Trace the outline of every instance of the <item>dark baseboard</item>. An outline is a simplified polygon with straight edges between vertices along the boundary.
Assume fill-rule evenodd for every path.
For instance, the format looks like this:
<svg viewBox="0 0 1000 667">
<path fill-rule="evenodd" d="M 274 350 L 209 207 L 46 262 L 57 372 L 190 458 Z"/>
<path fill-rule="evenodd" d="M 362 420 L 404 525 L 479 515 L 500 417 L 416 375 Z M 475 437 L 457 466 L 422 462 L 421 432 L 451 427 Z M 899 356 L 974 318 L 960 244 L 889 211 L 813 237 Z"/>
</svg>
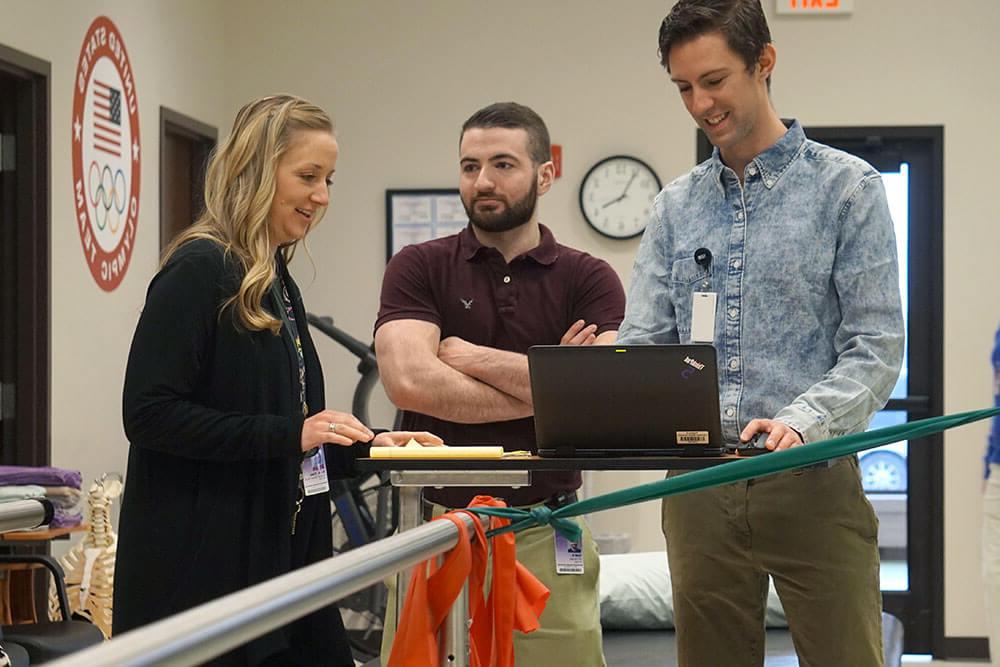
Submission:
<svg viewBox="0 0 1000 667">
<path fill-rule="evenodd" d="M 944 642 L 945 655 L 940 657 L 951 660 L 957 658 L 966 659 L 981 659 L 985 661 L 989 659 L 989 646 L 988 639 L 984 637 L 945 637 Z"/>
</svg>

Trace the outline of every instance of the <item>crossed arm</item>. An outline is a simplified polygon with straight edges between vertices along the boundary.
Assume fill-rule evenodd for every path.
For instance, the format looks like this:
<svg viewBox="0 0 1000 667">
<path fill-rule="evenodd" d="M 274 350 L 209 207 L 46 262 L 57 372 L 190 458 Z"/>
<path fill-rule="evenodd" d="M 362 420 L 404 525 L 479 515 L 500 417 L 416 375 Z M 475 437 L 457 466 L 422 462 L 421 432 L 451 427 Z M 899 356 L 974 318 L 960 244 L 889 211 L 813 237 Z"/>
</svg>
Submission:
<svg viewBox="0 0 1000 667">
<path fill-rule="evenodd" d="M 375 337 L 376 353 L 383 385 L 389 397 L 397 407 L 460 423 L 482 423 L 513 420 L 531 416 L 533 412 L 526 355 L 473 344 L 455 336 L 441 340 L 439 326 L 422 320 L 405 319 L 388 322 L 379 328 Z M 596 335 L 596 326 L 577 321 L 563 336 L 560 344 L 609 344 L 614 342 L 617 331 L 611 331 Z"/>
</svg>

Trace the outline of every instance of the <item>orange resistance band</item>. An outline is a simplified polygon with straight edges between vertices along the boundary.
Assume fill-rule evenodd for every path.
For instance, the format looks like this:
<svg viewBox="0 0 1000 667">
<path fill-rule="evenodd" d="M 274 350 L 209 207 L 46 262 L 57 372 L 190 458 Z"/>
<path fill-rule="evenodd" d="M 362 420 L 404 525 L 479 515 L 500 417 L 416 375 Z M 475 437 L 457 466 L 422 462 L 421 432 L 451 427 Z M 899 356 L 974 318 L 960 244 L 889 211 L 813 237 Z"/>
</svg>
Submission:
<svg viewBox="0 0 1000 667">
<path fill-rule="evenodd" d="M 453 521 L 459 529 L 459 542 L 448 554 L 439 568 L 434 558 L 419 564 L 413 570 L 387 667 L 439 667 L 440 659 L 437 636 L 453 603 L 465 583 L 469 580 L 470 667 L 514 667 L 513 631 L 531 632 L 537 629 L 549 595 L 549 590 L 516 560 L 514 533 L 506 533 L 493 538 L 493 571 L 489 595 L 484 602 L 483 593 L 488 556 L 487 542 L 483 528 L 476 521 L 476 540 L 470 541 L 465 523 L 454 512 L 435 518 Z M 488 496 L 476 496 L 468 506 L 506 507 L 505 503 Z M 500 528 L 511 523 L 506 519 L 490 516 L 490 529 Z"/>
</svg>

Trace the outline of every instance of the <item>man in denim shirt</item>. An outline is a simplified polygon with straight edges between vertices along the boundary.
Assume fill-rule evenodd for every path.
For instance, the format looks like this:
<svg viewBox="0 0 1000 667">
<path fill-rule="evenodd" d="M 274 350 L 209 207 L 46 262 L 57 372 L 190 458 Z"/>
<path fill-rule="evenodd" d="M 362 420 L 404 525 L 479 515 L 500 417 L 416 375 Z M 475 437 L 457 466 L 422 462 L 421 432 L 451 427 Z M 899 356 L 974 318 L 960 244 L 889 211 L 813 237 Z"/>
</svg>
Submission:
<svg viewBox="0 0 1000 667">
<path fill-rule="evenodd" d="M 662 23 L 659 39 L 661 59 L 690 114 L 715 146 L 713 157 L 666 187 L 656 199 L 650 223 L 637 254 L 619 343 L 692 343 L 692 320 L 697 340 L 714 344 L 718 354 L 723 436 L 731 446 L 765 433 L 767 449 L 783 449 L 865 429 L 889 396 L 900 369 L 904 340 L 893 226 L 879 174 L 862 160 L 806 139 L 798 121 L 782 122 L 769 101 L 769 80 L 777 57 L 759 0 L 680 0 Z M 882 664 L 877 519 L 861 488 L 857 459 L 852 456 L 823 465 L 668 498 L 663 503 L 663 526 L 671 569 L 679 662 L 688 666 L 762 666 L 767 575 L 773 576 L 802 664 L 861 667 Z M 692 313 L 695 292 L 716 294 L 717 306 Z"/>
</svg>

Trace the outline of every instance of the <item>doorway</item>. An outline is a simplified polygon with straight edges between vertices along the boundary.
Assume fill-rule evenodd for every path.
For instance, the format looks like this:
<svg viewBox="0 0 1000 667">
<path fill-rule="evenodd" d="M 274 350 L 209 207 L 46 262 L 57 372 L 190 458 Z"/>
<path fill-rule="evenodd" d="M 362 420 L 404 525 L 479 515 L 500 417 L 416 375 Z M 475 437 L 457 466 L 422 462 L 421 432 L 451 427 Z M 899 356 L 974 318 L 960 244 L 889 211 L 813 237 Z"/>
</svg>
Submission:
<svg viewBox="0 0 1000 667">
<path fill-rule="evenodd" d="M 49 191 L 49 140 L 50 63 L 0 44 L 0 464 L 42 466 L 50 463 L 50 331 L 49 234 L 50 230 Z"/>
<path fill-rule="evenodd" d="M 882 174 L 896 231 L 901 293 L 906 329 L 906 348 L 901 375 L 884 410 L 874 415 L 872 429 L 943 414 L 943 127 L 925 127 L 826 127 L 804 128 L 807 137 L 863 158 Z M 939 435 L 917 441 L 898 443 L 860 454 L 864 488 L 880 519 L 879 537 L 884 610 L 903 620 L 906 652 L 939 656 L 985 657 L 985 646 L 947 647 L 944 634 L 943 547 L 943 438 Z M 700 131 L 697 140 L 699 162 L 711 157 L 712 146 Z"/>
<path fill-rule="evenodd" d="M 161 107 L 160 122 L 160 248 L 161 252 L 179 232 L 191 225 L 204 210 L 204 178 L 208 159 L 217 142 L 217 129 L 166 107 Z"/>
</svg>

